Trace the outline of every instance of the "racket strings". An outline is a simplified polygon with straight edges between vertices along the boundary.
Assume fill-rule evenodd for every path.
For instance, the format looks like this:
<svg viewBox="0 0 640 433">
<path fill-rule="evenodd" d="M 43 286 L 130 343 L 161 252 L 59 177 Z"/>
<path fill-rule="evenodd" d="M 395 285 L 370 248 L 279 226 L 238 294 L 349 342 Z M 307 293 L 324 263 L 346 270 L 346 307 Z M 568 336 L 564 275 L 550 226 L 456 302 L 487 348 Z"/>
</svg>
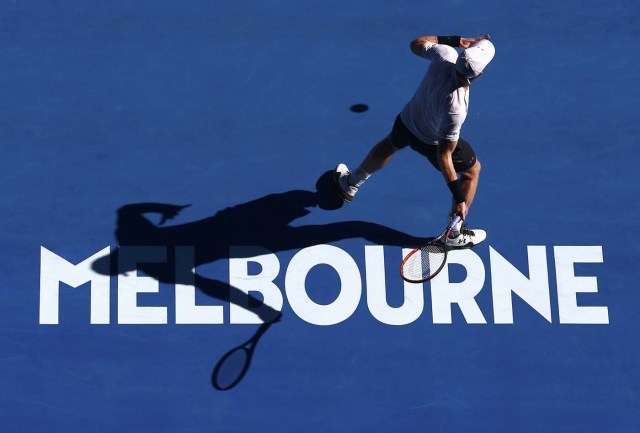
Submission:
<svg viewBox="0 0 640 433">
<path fill-rule="evenodd" d="M 444 244 L 440 241 L 424 245 L 410 257 L 409 256 L 403 266 L 403 273 L 405 277 L 414 280 L 423 280 L 428 278 L 439 271 L 443 265 L 446 257 Z"/>
<path fill-rule="evenodd" d="M 248 369 L 250 360 L 249 351 L 243 347 L 238 347 L 227 354 L 217 365 L 213 375 L 214 386 L 218 389 L 225 390 L 232 388 L 242 379 Z"/>
</svg>

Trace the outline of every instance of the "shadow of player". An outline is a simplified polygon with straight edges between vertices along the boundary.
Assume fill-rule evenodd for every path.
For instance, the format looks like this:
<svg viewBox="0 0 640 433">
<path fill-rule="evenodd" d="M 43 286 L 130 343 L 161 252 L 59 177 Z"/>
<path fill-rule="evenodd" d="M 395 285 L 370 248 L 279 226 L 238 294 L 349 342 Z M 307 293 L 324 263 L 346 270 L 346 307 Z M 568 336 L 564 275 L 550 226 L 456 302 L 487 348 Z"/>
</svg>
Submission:
<svg viewBox="0 0 640 433">
<path fill-rule="evenodd" d="M 255 256 L 254 246 L 259 246 L 271 252 L 299 249 L 318 244 L 325 244 L 349 238 L 362 238 L 376 244 L 395 246 L 412 246 L 420 244 L 423 239 L 374 223 L 362 221 L 349 221 L 318 225 L 291 226 L 292 222 L 308 214 L 316 207 L 326 210 L 333 210 L 342 207 L 342 200 L 336 196 L 330 171 L 323 174 L 316 184 L 316 191 L 296 190 L 272 194 L 222 210 L 207 218 L 178 225 L 163 225 L 169 220 L 176 217 L 187 206 L 161 203 L 144 203 L 126 204 L 118 209 L 115 236 L 119 246 L 166 247 L 168 258 L 161 264 L 138 263 L 135 268 L 162 283 L 175 284 L 192 284 L 208 296 L 224 302 L 232 302 L 257 314 L 263 322 L 270 324 L 280 320 L 281 312 L 239 289 L 221 281 L 200 275 L 191 268 L 185 272 L 176 272 L 175 247 L 193 246 L 195 267 L 223 259 Z M 118 250 L 100 259 L 92 264 L 95 271 L 104 274 L 115 275 L 133 271 L 134 267 L 127 268 L 118 262 Z M 161 220 L 156 224 L 146 217 L 150 214 L 158 214 Z M 237 301 L 248 298 L 248 303 Z"/>
</svg>

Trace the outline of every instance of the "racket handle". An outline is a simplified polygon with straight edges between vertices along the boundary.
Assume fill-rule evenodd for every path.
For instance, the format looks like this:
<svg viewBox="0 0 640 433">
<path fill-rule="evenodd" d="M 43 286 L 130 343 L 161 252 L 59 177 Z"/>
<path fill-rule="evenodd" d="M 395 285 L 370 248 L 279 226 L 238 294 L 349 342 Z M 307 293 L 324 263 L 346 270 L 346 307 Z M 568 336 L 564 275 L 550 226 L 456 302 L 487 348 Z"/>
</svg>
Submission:
<svg viewBox="0 0 640 433">
<path fill-rule="evenodd" d="M 457 215 L 455 215 L 449 223 L 447 227 L 448 230 L 450 230 L 457 224 L 461 221 L 461 217 L 458 213 Z"/>
</svg>

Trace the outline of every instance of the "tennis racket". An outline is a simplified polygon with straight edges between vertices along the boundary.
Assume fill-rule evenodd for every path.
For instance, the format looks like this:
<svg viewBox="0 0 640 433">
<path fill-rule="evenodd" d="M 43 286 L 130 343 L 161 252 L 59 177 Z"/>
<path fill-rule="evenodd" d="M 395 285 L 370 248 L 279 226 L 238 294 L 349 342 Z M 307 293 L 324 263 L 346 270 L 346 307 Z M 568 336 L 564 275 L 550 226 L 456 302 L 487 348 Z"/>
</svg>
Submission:
<svg viewBox="0 0 640 433">
<path fill-rule="evenodd" d="M 461 221 L 461 217 L 457 214 L 449 223 L 446 228 L 440 235 L 421 246 L 411 251 L 403 260 L 400 266 L 400 275 L 405 281 L 413 283 L 419 283 L 427 281 L 433 278 L 443 269 L 446 262 L 447 254 L 450 248 L 446 246 L 446 241 L 453 227 Z"/>
<path fill-rule="evenodd" d="M 218 390 L 224 391 L 235 387 L 244 377 L 249 369 L 255 348 L 260 339 L 268 329 L 275 321 L 263 323 L 249 340 L 226 353 L 220 360 L 215 367 L 212 374 L 212 385 Z"/>
</svg>

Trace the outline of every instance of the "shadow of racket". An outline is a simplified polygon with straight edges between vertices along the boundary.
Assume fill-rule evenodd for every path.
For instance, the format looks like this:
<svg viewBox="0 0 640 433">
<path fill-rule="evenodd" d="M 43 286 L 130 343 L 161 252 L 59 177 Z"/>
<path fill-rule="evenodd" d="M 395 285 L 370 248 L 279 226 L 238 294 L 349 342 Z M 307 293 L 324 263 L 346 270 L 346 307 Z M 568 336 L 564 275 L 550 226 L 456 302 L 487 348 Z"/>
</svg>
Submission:
<svg viewBox="0 0 640 433">
<path fill-rule="evenodd" d="M 255 348 L 260 339 L 265 333 L 271 325 L 278 322 L 279 318 L 274 321 L 266 322 L 261 325 L 253 336 L 244 343 L 232 349 L 222 357 L 213 370 L 211 381 L 214 388 L 221 391 L 230 390 L 240 383 L 248 371 L 250 367 Z"/>
</svg>

